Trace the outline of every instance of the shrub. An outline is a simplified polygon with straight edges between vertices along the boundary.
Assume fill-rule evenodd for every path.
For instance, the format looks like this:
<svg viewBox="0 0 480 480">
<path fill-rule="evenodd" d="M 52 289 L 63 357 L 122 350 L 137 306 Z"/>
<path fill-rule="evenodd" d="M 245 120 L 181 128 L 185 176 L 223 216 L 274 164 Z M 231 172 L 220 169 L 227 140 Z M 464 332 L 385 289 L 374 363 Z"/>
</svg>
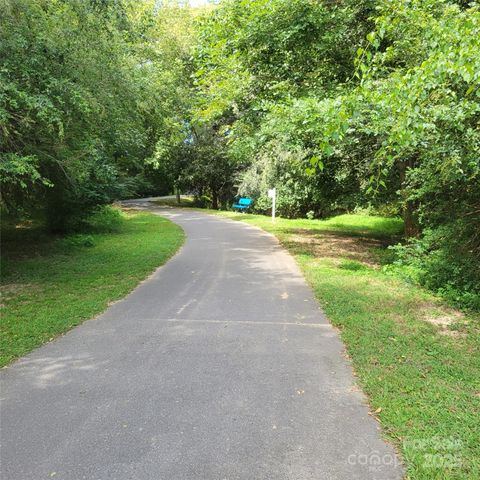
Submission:
<svg viewBox="0 0 480 480">
<path fill-rule="evenodd" d="M 195 195 L 195 196 L 192 203 L 192 207 L 199 208 L 210 208 L 212 204 L 211 200 L 208 196 L 204 195 Z"/>
<path fill-rule="evenodd" d="M 362 263 L 354 260 L 343 260 L 339 267 L 340 268 L 345 270 L 356 271 L 361 271 L 368 270 L 368 267 Z"/>
<path fill-rule="evenodd" d="M 123 215 L 120 209 L 110 206 L 103 206 L 98 208 L 85 220 L 84 224 L 87 230 L 92 230 L 96 232 L 115 232 L 119 230 L 123 222 Z"/>
<path fill-rule="evenodd" d="M 63 244 L 68 247 L 74 248 L 83 247 L 95 247 L 95 241 L 92 235 L 80 234 L 76 234 L 67 236 L 63 239 Z"/>
<path fill-rule="evenodd" d="M 421 238 L 412 239 L 404 245 L 398 245 L 390 247 L 395 253 L 394 266 L 400 267 L 397 271 L 405 277 L 422 285 L 445 298 L 451 303 L 464 308 L 480 310 L 480 261 L 474 250 L 470 250 L 465 246 L 465 242 L 455 225 L 449 225 L 438 228 L 426 230 Z"/>
</svg>

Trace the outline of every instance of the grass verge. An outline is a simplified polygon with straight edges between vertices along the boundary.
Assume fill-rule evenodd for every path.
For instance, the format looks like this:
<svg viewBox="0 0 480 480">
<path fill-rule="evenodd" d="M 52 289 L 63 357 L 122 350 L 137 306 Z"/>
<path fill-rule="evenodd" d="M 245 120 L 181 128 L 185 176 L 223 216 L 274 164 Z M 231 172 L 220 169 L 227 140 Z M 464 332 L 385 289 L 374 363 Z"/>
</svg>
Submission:
<svg viewBox="0 0 480 480">
<path fill-rule="evenodd" d="M 2 244 L 1 316 L 0 365 L 4 365 L 84 321 L 105 310 L 110 303 L 121 298 L 131 291 L 138 283 L 176 252 L 183 242 L 183 231 L 170 221 L 148 213 L 129 211 L 124 213 L 114 232 L 101 233 L 101 225 L 97 225 L 93 233 L 62 238 L 49 236 L 34 228 L 17 228 L 4 233 Z"/>
<path fill-rule="evenodd" d="M 179 207 L 194 207 L 194 196 L 190 195 L 181 195 L 180 199 L 180 203 L 178 203 L 176 198 L 173 194 L 168 196 L 160 197 L 153 197 L 157 199 L 152 201 L 153 203 L 164 206 Z"/>
<path fill-rule="evenodd" d="M 480 316 L 472 314 L 468 315 L 451 309 L 440 300 L 424 290 L 384 271 L 381 266 L 388 258 L 387 245 L 396 240 L 402 229 L 402 220 L 358 215 L 344 215 L 326 220 L 298 220 L 278 219 L 273 225 L 267 216 L 209 211 L 222 216 L 258 226 L 276 235 L 282 243 L 295 257 L 331 322 L 338 327 L 362 389 L 369 398 L 371 410 L 383 427 L 384 435 L 397 446 L 405 461 L 408 478 L 418 480 L 471 480 L 480 478 Z"/>
</svg>

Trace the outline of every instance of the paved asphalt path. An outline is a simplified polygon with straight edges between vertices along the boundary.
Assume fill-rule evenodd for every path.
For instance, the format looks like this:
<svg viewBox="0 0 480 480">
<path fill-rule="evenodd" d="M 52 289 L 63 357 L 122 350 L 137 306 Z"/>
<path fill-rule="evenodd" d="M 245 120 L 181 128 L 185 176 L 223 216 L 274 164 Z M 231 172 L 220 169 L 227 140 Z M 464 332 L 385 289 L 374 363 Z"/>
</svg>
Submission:
<svg viewBox="0 0 480 480">
<path fill-rule="evenodd" d="M 369 415 L 364 398 L 357 388 L 337 334 L 324 317 L 292 258 L 281 248 L 272 236 L 245 224 L 190 211 L 153 207 L 143 200 L 129 204 L 161 213 L 183 227 L 188 237 L 178 254 L 123 300 L 110 307 L 103 315 L 87 322 L 54 341 L 38 349 L 2 371 L 1 449 L 1 480 L 191 480 L 214 480 L 401 479 L 403 473 L 392 448 L 381 439 L 377 422 Z"/>
</svg>

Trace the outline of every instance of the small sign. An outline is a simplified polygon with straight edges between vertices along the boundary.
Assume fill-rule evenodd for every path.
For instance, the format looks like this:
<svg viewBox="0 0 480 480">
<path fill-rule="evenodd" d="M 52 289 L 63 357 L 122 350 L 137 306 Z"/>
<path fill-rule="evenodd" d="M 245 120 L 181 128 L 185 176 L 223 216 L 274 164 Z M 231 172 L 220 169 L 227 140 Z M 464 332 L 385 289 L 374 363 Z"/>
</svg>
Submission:
<svg viewBox="0 0 480 480">
<path fill-rule="evenodd" d="M 270 198 L 274 198 L 275 196 L 275 189 L 269 189 L 268 192 L 268 197 Z"/>
</svg>

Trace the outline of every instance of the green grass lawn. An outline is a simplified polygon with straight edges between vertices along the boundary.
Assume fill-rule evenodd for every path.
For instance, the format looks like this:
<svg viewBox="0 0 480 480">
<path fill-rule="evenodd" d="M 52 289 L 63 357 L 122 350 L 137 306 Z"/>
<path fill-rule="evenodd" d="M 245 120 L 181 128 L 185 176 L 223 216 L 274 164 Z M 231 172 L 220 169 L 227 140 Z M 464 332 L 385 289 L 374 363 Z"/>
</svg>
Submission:
<svg viewBox="0 0 480 480">
<path fill-rule="evenodd" d="M 478 315 L 466 315 L 452 309 L 424 290 L 383 271 L 382 264 L 388 256 L 385 246 L 398 239 L 402 229 L 401 219 L 354 215 L 342 215 L 326 220 L 298 220 L 278 219 L 274 225 L 266 216 L 228 212 L 211 212 L 235 220 L 240 220 L 260 227 L 276 235 L 284 246 L 294 255 L 329 319 L 339 330 L 361 386 L 369 398 L 371 410 L 381 423 L 385 436 L 397 446 L 405 461 L 409 478 L 413 480 L 480 479 L 480 319 Z"/>
<path fill-rule="evenodd" d="M 184 235 L 180 227 L 167 220 L 152 214 L 131 211 L 124 213 L 116 231 L 108 233 L 92 233 L 62 238 L 49 236 L 34 228 L 18 228 L 4 232 L 2 241 L 1 324 L 0 362 L 2 366 L 47 341 L 105 310 L 110 303 L 125 296 L 143 279 L 175 253 L 182 243 Z"/>
</svg>

